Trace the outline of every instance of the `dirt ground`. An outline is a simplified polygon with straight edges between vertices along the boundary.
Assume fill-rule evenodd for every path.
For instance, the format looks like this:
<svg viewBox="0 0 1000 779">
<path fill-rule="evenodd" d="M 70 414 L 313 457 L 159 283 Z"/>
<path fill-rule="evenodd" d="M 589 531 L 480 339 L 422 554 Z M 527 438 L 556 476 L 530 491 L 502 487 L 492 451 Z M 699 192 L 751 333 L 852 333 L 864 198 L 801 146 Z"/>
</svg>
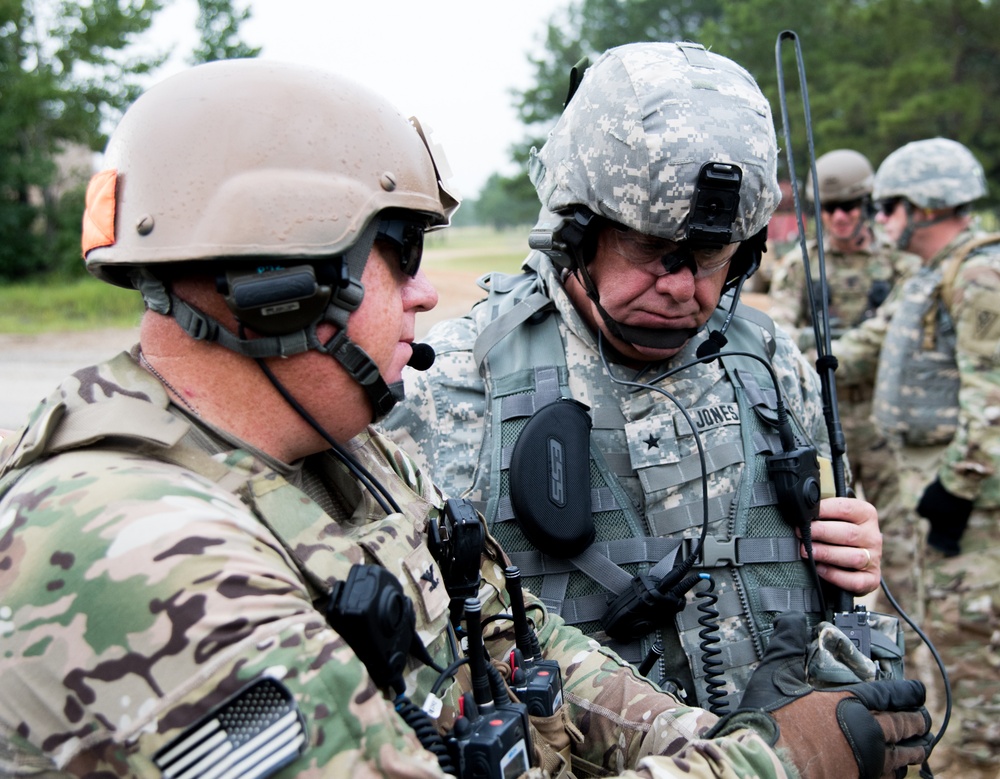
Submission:
<svg viewBox="0 0 1000 779">
<path fill-rule="evenodd" d="M 0 429 L 14 429 L 20 426 L 30 410 L 56 386 L 62 378 L 77 369 L 109 358 L 120 351 L 130 348 L 137 339 L 137 329 L 101 329 L 96 331 L 48 333 L 30 336 L 0 333 Z M 417 336 L 418 340 L 436 321 L 462 315 L 484 294 L 475 283 L 478 272 L 443 270 L 427 263 L 427 273 L 439 293 L 439 302 L 435 310 L 417 316 Z M 745 295 L 746 302 L 766 308 L 766 296 Z"/>
</svg>

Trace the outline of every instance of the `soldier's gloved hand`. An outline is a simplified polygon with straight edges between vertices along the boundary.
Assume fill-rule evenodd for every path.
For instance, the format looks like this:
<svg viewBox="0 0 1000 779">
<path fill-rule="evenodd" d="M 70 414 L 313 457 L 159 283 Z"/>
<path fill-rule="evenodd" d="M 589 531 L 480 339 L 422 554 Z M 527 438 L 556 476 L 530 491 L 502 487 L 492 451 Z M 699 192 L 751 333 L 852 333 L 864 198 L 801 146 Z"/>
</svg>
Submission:
<svg viewBox="0 0 1000 779">
<path fill-rule="evenodd" d="M 941 483 L 939 479 L 936 480 L 926 487 L 916 507 L 918 513 L 930 521 L 931 527 L 927 538 L 928 544 L 948 557 L 957 556 L 960 552 L 959 542 L 967 526 L 973 507 L 973 501 L 958 497 L 949 492 Z"/>
<path fill-rule="evenodd" d="M 800 613 L 788 613 L 776 619 L 774 632 L 762 662 L 751 677 L 738 710 L 713 727 L 712 735 L 724 735 L 740 727 L 751 727 L 759 732 L 798 769 L 803 779 L 842 779 L 847 776 L 871 779 L 904 776 L 908 765 L 919 765 L 926 759 L 932 739 L 929 734 L 930 717 L 923 705 L 925 694 L 924 686 L 916 680 L 877 681 L 821 690 L 813 689 L 806 681 L 806 654 L 809 637 L 805 616 Z"/>
</svg>

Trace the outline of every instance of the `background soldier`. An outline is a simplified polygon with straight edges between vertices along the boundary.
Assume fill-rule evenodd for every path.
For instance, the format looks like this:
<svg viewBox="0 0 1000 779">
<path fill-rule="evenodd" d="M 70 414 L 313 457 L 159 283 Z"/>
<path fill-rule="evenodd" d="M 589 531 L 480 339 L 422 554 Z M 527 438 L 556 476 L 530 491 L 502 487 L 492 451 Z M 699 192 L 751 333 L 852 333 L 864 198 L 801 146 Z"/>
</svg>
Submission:
<svg viewBox="0 0 1000 779">
<path fill-rule="evenodd" d="M 888 156 L 877 171 L 873 193 L 880 205 L 878 220 L 891 240 L 924 259 L 920 271 L 900 285 L 876 317 L 838 341 L 834 350 L 846 375 L 868 375 L 878 360 L 874 413 L 880 429 L 889 437 L 901 481 L 898 505 L 884 519 L 887 582 L 901 604 L 926 628 L 950 670 L 956 708 L 937 764 L 951 776 L 995 778 L 1000 762 L 1000 487 L 1000 240 L 1000 236 L 979 234 L 972 227 L 969 204 L 987 193 L 983 168 L 966 147 L 948 139 L 936 138 L 909 143 Z M 911 664 L 932 681 L 940 681 L 924 647 L 919 660 Z"/>
<path fill-rule="evenodd" d="M 837 149 L 819 157 L 816 164 L 823 234 L 831 339 L 871 317 L 896 283 L 919 267 L 921 259 L 877 239 L 869 221 L 875 213 L 871 201 L 874 173 L 868 158 L 852 149 Z M 894 497 L 896 479 L 884 440 L 870 420 L 875 373 L 848 384 L 836 374 L 838 406 L 854 485 L 862 487 L 864 498 L 883 511 Z M 799 245 L 782 257 L 772 277 L 768 312 L 777 324 L 787 329 L 810 360 L 815 360 L 815 334 L 805 270 Z M 818 306 L 822 298 L 817 239 L 807 241 L 814 300 Z M 808 173 L 805 189 L 806 201 L 814 202 L 812 171 Z"/>
<path fill-rule="evenodd" d="M 470 691 L 467 668 L 445 669 L 458 658 L 449 609 L 450 572 L 461 566 L 487 618 L 506 610 L 501 553 L 474 513 L 463 526 L 481 531 L 470 556 L 444 549 L 449 509 L 408 458 L 367 426 L 394 404 L 403 365 L 425 350 L 412 346 L 415 314 L 436 304 L 436 293 L 419 269 L 424 230 L 445 225 L 456 203 L 442 187 L 423 135 L 382 99 L 338 76 L 255 60 L 236 60 L 193 68 L 152 88 L 123 116 L 88 191 L 83 240 L 88 270 L 107 282 L 139 288 L 148 306 L 135 349 L 70 376 L 6 442 L 0 466 L 0 770 L 4 777 L 323 776 L 444 777 L 446 772 L 480 776 L 478 763 L 456 764 L 442 735 L 477 722 L 469 701 L 458 729 L 458 693 Z M 892 751 L 868 709 L 883 709 L 885 731 L 918 736 L 927 729 L 917 682 L 857 686 L 849 691 L 777 695 L 772 677 L 804 674 L 804 651 L 793 619 L 778 628 L 789 644 L 756 681 L 751 710 L 719 722 L 705 711 L 683 707 L 531 601 L 540 650 L 565 671 L 565 706 L 538 722 L 537 753 L 553 771 L 566 766 L 572 736 L 574 757 L 606 774 L 638 767 L 643 776 L 781 776 L 814 760 L 817 745 L 784 729 L 816 717 L 830 777 L 857 753 L 858 772 L 868 777 L 923 757 L 922 743 Z M 528 756 L 523 728 L 520 740 L 485 760 L 491 776 L 521 774 Z M 485 636 L 491 658 L 509 658 L 513 643 L 509 621 L 492 621 Z M 496 720 L 524 724 L 505 704 L 483 701 L 485 738 Z M 859 717 L 830 740 L 845 698 Z M 435 720 L 411 703 L 406 693 L 440 706 Z"/>
<path fill-rule="evenodd" d="M 490 275 L 489 298 L 464 318 L 437 324 L 428 337 L 440 357 L 428 373 L 408 375 L 409 396 L 385 422 L 393 438 L 415 454 L 448 494 L 464 494 L 482 507 L 490 527 L 537 593 L 566 619 L 636 663 L 645 662 L 659 633 L 665 652 L 653 675 L 713 709 L 738 699 L 767 642 L 774 617 L 789 608 L 806 608 L 814 626 L 823 615 L 818 591 L 792 526 L 782 518 L 765 459 L 783 449 L 776 426 L 778 395 L 797 420 L 785 443 L 827 442 L 817 376 L 788 337 L 758 311 L 739 306 L 729 318 L 740 285 L 758 266 L 768 221 L 780 198 L 776 173 L 777 146 L 768 103 L 746 70 L 694 43 L 642 43 L 612 49 L 591 66 L 529 170 L 543 207 L 522 276 Z M 858 500 L 836 499 L 823 503 L 813 530 L 819 575 L 855 593 L 876 588 L 881 544 L 874 508 Z M 552 436 L 565 443 L 566 460 L 552 479 L 565 486 L 566 500 L 551 497 L 546 458 L 531 455 Z M 718 626 L 719 656 L 710 653 L 700 617 Z M 721 362 L 700 363 L 698 356 L 729 338 Z M 574 404 L 554 400 L 572 397 L 591 410 L 587 420 Z M 729 355 L 750 351 L 760 359 Z"/>
</svg>

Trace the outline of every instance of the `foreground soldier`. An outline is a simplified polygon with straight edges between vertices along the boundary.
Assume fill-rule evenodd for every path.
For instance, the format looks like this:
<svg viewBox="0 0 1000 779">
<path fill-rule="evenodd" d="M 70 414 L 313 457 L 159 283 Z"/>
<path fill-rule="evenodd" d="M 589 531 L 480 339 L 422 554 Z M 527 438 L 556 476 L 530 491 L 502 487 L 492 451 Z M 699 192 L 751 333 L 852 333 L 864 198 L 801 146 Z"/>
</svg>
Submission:
<svg viewBox="0 0 1000 779">
<path fill-rule="evenodd" d="M 89 191 L 83 242 L 89 270 L 108 282 L 139 287 L 148 305 L 136 349 L 73 375 L 7 441 L 0 477 L 0 775 L 8 776 L 325 776 L 442 777 L 447 769 L 477 777 L 476 764 L 455 770 L 441 739 L 456 724 L 458 693 L 469 690 L 469 671 L 446 671 L 458 653 L 449 617 L 451 573 L 468 555 L 432 557 L 449 526 L 441 495 L 402 453 L 367 427 L 398 398 L 400 373 L 413 354 L 414 315 L 435 305 L 437 295 L 419 270 L 423 231 L 446 224 L 453 207 L 421 135 L 383 100 L 335 76 L 251 60 L 196 67 L 153 88 L 127 112 L 107 147 L 106 164 Z M 919 683 L 862 684 L 849 691 L 816 693 L 800 682 L 805 661 L 794 616 L 787 621 L 787 645 L 759 678 L 751 709 L 722 721 L 658 691 L 620 660 L 530 602 L 541 651 L 563 668 L 565 704 L 538 724 L 532 756 L 556 771 L 568 755 L 607 774 L 637 768 L 630 776 L 788 776 L 820 757 L 812 776 L 843 775 L 846 760 L 868 777 L 923 758 L 926 723 Z M 470 559 L 484 620 L 505 610 L 502 553 L 489 538 Z M 485 630 L 490 657 L 506 661 L 513 644 L 509 622 L 497 620 Z M 523 738 L 506 754 L 504 777 L 522 774 Z M 789 720 L 815 722 L 812 739 L 777 730 Z M 432 687 L 441 698 L 434 723 L 406 698 L 433 703 Z M 794 690 L 773 690 L 777 677 L 792 679 Z"/>
<path fill-rule="evenodd" d="M 794 529 L 803 515 L 784 516 L 768 462 L 790 447 L 827 442 L 817 376 L 788 337 L 760 312 L 739 305 L 729 322 L 733 292 L 758 266 L 769 220 L 778 202 L 777 147 L 769 104 L 749 74 L 733 62 L 693 44 L 643 43 L 611 49 L 589 68 L 545 144 L 532 158 L 531 177 L 544 208 L 522 276 L 490 275 L 489 298 L 465 317 L 437 324 L 427 337 L 440 356 L 429 372 L 407 375 L 408 397 L 385 421 L 392 437 L 420 460 L 445 492 L 478 501 L 493 533 L 546 605 L 635 664 L 644 664 L 658 639 L 667 650 L 650 676 L 685 692 L 689 701 L 721 711 L 738 700 L 767 643 L 775 616 L 791 609 L 808 611 L 812 628 L 823 619 L 822 601 Z M 822 502 L 812 530 L 819 575 L 856 594 L 878 587 L 881 542 L 875 509 L 863 501 L 835 498 Z M 545 478 L 546 461 L 531 456 L 550 439 L 564 441 L 567 458 Z M 552 401 L 572 397 L 589 408 L 592 430 L 578 430 L 577 404 Z M 720 361 L 698 362 L 701 356 L 728 339 Z M 779 399 L 794 420 L 780 426 Z M 547 487 L 564 482 L 566 501 Z M 718 637 L 720 654 L 712 656 L 710 639 Z"/>
<path fill-rule="evenodd" d="M 935 753 L 936 767 L 948 776 L 995 778 L 1000 767 L 1000 415 L 1000 235 L 983 234 L 973 229 L 970 204 L 986 194 L 984 169 L 965 146 L 949 139 L 937 138 L 908 143 L 888 156 L 877 170 L 873 193 L 880 205 L 879 221 L 888 237 L 924 260 L 921 269 L 901 285 L 875 317 L 837 342 L 834 350 L 845 376 L 868 373 L 878 364 L 873 414 L 890 442 L 900 481 L 899 501 L 885 520 L 886 580 L 898 600 L 924 626 L 950 670 L 955 709 L 945 739 Z M 940 682 L 928 655 L 911 665 L 923 669 L 925 681 Z M 943 712 L 943 692 L 939 691 L 935 704 Z"/>
<path fill-rule="evenodd" d="M 920 265 L 920 258 L 878 241 L 871 227 L 874 171 L 866 157 L 853 149 L 836 149 L 815 160 L 824 240 L 826 290 L 832 340 L 838 338 L 844 331 L 871 317 L 899 280 L 909 275 Z M 854 485 L 862 485 L 865 499 L 882 511 L 893 501 L 897 478 L 883 438 L 870 421 L 875 372 L 848 385 L 837 375 L 838 406 Z M 777 324 L 788 330 L 803 351 L 815 359 L 814 325 L 801 250 L 797 247 L 783 256 L 774 272 L 769 293 L 773 301 L 767 311 Z M 822 295 L 817 240 L 807 241 L 814 301 L 818 304 Z M 807 201 L 815 200 L 811 170 L 804 187 Z"/>
</svg>

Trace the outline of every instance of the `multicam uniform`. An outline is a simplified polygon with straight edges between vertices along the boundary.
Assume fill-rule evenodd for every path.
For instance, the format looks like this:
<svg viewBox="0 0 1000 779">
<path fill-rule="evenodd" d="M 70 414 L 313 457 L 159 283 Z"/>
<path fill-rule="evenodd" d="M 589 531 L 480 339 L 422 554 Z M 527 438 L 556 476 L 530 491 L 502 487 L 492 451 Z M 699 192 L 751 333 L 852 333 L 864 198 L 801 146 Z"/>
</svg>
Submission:
<svg viewBox="0 0 1000 779">
<path fill-rule="evenodd" d="M 569 299 L 551 260 L 536 252 L 526 263 L 541 310 L 500 340 L 484 363 L 480 352 L 499 339 L 487 329 L 505 319 L 494 294 L 465 317 L 437 324 L 426 337 L 439 355 L 429 372 L 406 374 L 407 397 L 383 422 L 387 430 L 449 494 L 466 496 L 481 506 L 491 529 L 525 574 L 527 584 L 569 620 L 605 642 L 597 620 L 607 603 L 606 559 L 597 570 L 582 561 L 563 583 L 556 568 L 567 568 L 566 561 L 536 555 L 509 513 L 510 452 L 528 413 L 517 411 L 529 402 L 535 409 L 563 394 L 588 405 L 593 418 L 591 491 L 596 495 L 592 507 L 600 552 L 629 572 L 651 569 L 665 552 L 643 558 L 630 548 L 616 558 L 616 545 L 642 539 L 697 538 L 702 526 L 702 470 L 691 431 L 677 406 L 658 392 L 613 384 L 601 359 L 596 340 Z M 720 586 L 726 690 L 737 700 L 767 638 L 769 619 L 786 609 L 817 611 L 816 596 L 799 555 L 799 544 L 776 510 L 773 488 L 758 466 L 764 454 L 777 448 L 773 429 L 758 418 L 775 399 L 770 379 L 752 359 L 742 366 L 743 387 L 718 365 L 697 364 L 662 382 L 653 377 L 693 358 L 703 333 L 667 364 L 649 366 L 640 377 L 619 364 L 611 368 L 621 379 L 652 381 L 675 396 L 700 430 L 706 452 L 710 523 L 705 556 L 707 570 Z M 771 336 L 765 327 L 754 326 L 756 347 L 764 358 L 769 347 L 785 404 L 805 427 L 805 434 L 825 446 L 826 437 L 816 376 L 786 335 Z M 698 637 L 699 600 L 692 594 L 674 626 L 664 619 L 665 673 L 707 705 L 706 681 Z M 632 662 L 639 662 L 648 647 L 636 654 L 616 645 Z M 520 352 L 531 365 L 510 369 Z M 494 274 L 491 284 L 510 282 Z M 509 294 L 516 299 L 527 293 L 520 289 Z M 754 546 L 768 543 L 766 555 Z M 538 343 L 555 338 L 543 349 Z"/>
<path fill-rule="evenodd" d="M 897 283 L 920 267 L 920 258 L 886 245 L 876 244 L 867 248 L 844 253 L 826 245 L 824 252 L 831 334 L 834 339 L 871 316 Z M 884 510 L 894 498 L 896 480 L 884 439 L 876 430 L 870 419 L 875 373 L 848 383 L 836 372 L 838 406 L 847 451 L 855 481 L 863 485 L 865 499 Z M 772 300 L 767 312 L 777 324 L 788 330 L 804 353 L 815 355 L 815 338 L 805 272 L 800 248 L 783 255 L 774 273 L 769 293 Z M 819 273 L 817 241 L 813 239 L 806 243 L 810 262 L 810 278 L 816 291 L 813 298 L 819 303 L 818 285 Z"/>
<path fill-rule="evenodd" d="M 878 365 L 874 414 L 895 452 L 900 481 L 899 506 L 887 519 L 885 578 L 899 601 L 928 631 L 950 670 L 955 710 L 943 746 L 956 745 L 958 756 L 945 757 L 942 746 L 934 753 L 943 759 L 965 760 L 962 776 L 971 776 L 977 765 L 995 773 L 1000 762 L 1000 477 L 1000 305 L 1000 243 L 971 247 L 978 235 L 965 230 L 900 287 L 877 316 L 837 342 L 834 352 L 847 375 L 867 375 Z M 913 511 L 924 489 L 937 478 L 952 495 L 974 501 L 974 509 L 961 542 L 962 554 L 946 559 L 925 544 L 927 523 Z M 941 683 L 927 657 L 920 664 L 929 695 Z"/>
<path fill-rule="evenodd" d="M 374 433 L 362 434 L 351 445 L 353 453 L 399 501 L 405 514 L 386 515 L 339 462 L 320 454 L 292 467 L 276 462 L 169 406 L 165 390 L 126 353 L 105 364 L 77 372 L 38 409 L 7 462 L 0 501 L 0 626 L 4 649 L 0 662 L 0 773 L 4 776 L 160 776 L 151 757 L 214 706 L 255 679 L 268 676 L 287 687 L 305 723 L 305 752 L 279 776 L 443 777 L 436 760 L 373 685 L 365 668 L 321 613 L 332 586 L 356 563 L 380 564 L 395 574 L 416 606 L 418 634 L 439 664 L 449 664 L 448 599 L 426 544 L 425 523 L 439 513 L 443 498 L 396 448 Z M 759 737 L 748 731 L 710 742 L 699 737 L 717 718 L 659 693 L 616 658 L 530 603 L 545 655 L 561 663 L 576 756 L 615 773 L 639 765 L 639 776 L 785 776 L 785 770 Z M 480 592 L 484 617 L 508 609 L 503 600 L 502 552 L 489 539 Z M 406 672 L 407 694 L 423 702 L 438 673 L 411 659 Z M 440 727 L 455 721 L 457 696 L 470 680 L 462 668 L 456 682 L 444 686 Z M 506 657 L 513 644 L 508 624 L 497 621 L 486 630 L 491 657 Z"/>
</svg>

